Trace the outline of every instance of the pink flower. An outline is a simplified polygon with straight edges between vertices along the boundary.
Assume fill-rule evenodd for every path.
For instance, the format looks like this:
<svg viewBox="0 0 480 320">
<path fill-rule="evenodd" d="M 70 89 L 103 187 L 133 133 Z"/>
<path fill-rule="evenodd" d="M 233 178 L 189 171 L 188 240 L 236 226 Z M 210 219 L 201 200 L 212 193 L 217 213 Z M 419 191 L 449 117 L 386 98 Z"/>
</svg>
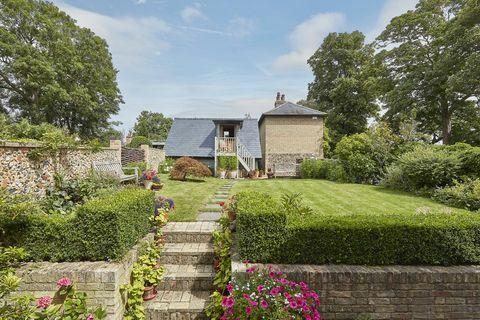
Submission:
<svg viewBox="0 0 480 320">
<path fill-rule="evenodd" d="M 40 297 L 42 298 L 37 299 L 36 304 L 37 308 L 41 308 L 44 309 L 51 305 L 51 304 L 53 300 L 51 297 L 47 296 Z"/>
<path fill-rule="evenodd" d="M 254 266 L 249 268 L 245 271 L 248 273 L 254 273 L 256 271 L 256 267 Z"/>
<path fill-rule="evenodd" d="M 249 300 L 250 305 L 254 306 L 254 307 L 258 305 L 258 302 L 251 300 Z"/>
<path fill-rule="evenodd" d="M 266 301 L 262 300 L 261 301 L 260 306 L 262 307 L 260 308 L 267 309 L 269 305 L 268 304 Z"/>
<path fill-rule="evenodd" d="M 308 290 L 308 285 L 306 283 L 302 282 L 300 282 L 300 287 L 301 285 L 302 290 Z"/>
<path fill-rule="evenodd" d="M 230 282 L 226 287 L 229 293 L 232 293 L 234 288 L 232 284 Z"/>
<path fill-rule="evenodd" d="M 276 287 L 275 287 L 271 289 L 270 292 L 271 295 L 274 296 L 278 295 L 280 293 L 280 289 Z"/>
<path fill-rule="evenodd" d="M 290 281 L 284 278 L 282 278 L 281 280 L 280 278 L 280 283 L 283 284 L 288 284 L 289 282 Z"/>
<path fill-rule="evenodd" d="M 257 285 L 257 290 L 260 294 L 264 289 L 264 286 L 263 285 L 259 285 L 258 287 Z"/>
<path fill-rule="evenodd" d="M 72 282 L 70 278 L 66 277 L 65 277 L 63 278 L 62 278 L 57 281 L 57 285 L 59 288 L 64 287 L 66 287 L 72 285 Z"/>
<path fill-rule="evenodd" d="M 235 303 L 233 298 L 231 297 L 225 297 L 223 298 L 221 303 L 223 307 L 231 308 L 233 307 Z"/>
<path fill-rule="evenodd" d="M 86 319 L 87 320 L 94 320 L 94 316 L 91 314 L 89 314 Z"/>
<path fill-rule="evenodd" d="M 290 304 L 290 308 L 295 309 L 299 306 L 298 305 L 295 301 L 291 300 L 289 306 Z"/>
<path fill-rule="evenodd" d="M 251 298 L 248 294 L 244 293 L 243 296 L 246 300 L 251 300 Z"/>
<path fill-rule="evenodd" d="M 252 307 L 248 306 L 245 311 L 245 313 L 247 316 L 251 316 L 250 315 L 252 312 Z"/>
<path fill-rule="evenodd" d="M 271 271 L 270 273 L 269 271 L 269 276 L 270 278 L 274 278 L 275 276 L 275 272 Z"/>
</svg>

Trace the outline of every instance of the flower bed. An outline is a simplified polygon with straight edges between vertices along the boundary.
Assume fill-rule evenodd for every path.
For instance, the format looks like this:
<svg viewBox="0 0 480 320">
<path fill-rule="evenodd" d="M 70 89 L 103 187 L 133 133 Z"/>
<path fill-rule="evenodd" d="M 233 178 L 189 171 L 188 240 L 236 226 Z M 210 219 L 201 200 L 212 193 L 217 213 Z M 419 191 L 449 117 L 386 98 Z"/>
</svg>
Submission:
<svg viewBox="0 0 480 320">
<path fill-rule="evenodd" d="M 137 241 L 147 234 L 150 227 L 148 219 L 154 208 L 154 192 L 136 188 L 125 188 L 91 200 L 79 207 L 76 213 L 67 215 L 21 212 L 14 219 L 9 215 L 0 213 L 0 229 L 5 230 L 0 236 L 0 241 L 5 245 L 16 245 L 26 249 L 33 261 L 98 261 L 121 258 Z"/>
<path fill-rule="evenodd" d="M 237 194 L 237 235 L 240 258 L 257 262 L 299 264 L 348 264 L 371 265 L 456 265 L 480 263 L 480 216 L 474 213 L 443 210 L 420 209 L 409 214 L 373 215 L 364 214 L 350 215 L 331 215 L 313 214 L 299 215 L 288 212 L 271 196 L 255 192 L 246 192 Z"/>
</svg>

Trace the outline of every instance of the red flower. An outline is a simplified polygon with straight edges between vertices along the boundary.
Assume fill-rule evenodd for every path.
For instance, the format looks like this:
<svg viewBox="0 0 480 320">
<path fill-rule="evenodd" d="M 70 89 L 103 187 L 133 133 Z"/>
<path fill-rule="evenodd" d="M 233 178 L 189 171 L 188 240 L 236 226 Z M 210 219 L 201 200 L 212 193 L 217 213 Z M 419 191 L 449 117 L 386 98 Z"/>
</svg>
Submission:
<svg viewBox="0 0 480 320">
<path fill-rule="evenodd" d="M 220 203 L 219 201 L 219 205 L 223 207 L 225 204 L 224 200 L 223 202 L 222 200 Z"/>
</svg>

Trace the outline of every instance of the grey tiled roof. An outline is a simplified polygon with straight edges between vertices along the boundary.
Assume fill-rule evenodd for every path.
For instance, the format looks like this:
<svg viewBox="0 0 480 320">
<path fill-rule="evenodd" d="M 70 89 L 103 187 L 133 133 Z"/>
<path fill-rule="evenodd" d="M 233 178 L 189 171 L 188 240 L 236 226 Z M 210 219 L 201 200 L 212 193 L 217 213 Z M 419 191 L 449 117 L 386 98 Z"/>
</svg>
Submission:
<svg viewBox="0 0 480 320">
<path fill-rule="evenodd" d="M 290 102 L 286 102 L 281 105 L 270 110 L 262 114 L 260 118 L 259 122 L 262 122 L 263 118 L 270 115 L 277 116 L 290 116 L 294 115 L 305 116 L 325 116 L 327 113 L 320 111 L 300 105 Z"/>
<path fill-rule="evenodd" d="M 164 150 L 167 156 L 214 157 L 214 150 L 216 126 L 214 122 L 226 122 L 231 121 L 236 123 L 241 122 L 241 127 L 237 136 L 255 158 L 261 158 L 261 152 L 257 119 L 242 119 L 198 118 L 175 118 L 166 141 Z"/>
</svg>

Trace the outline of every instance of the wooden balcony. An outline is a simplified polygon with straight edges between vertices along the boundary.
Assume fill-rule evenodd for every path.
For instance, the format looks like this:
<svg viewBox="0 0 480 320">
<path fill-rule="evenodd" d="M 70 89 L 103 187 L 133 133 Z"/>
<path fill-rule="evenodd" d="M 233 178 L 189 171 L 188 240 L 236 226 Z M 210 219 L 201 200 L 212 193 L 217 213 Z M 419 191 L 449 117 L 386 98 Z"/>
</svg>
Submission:
<svg viewBox="0 0 480 320">
<path fill-rule="evenodd" d="M 216 155 L 236 155 L 237 151 L 237 147 L 236 138 L 232 137 L 216 137 L 215 140 Z"/>
</svg>

